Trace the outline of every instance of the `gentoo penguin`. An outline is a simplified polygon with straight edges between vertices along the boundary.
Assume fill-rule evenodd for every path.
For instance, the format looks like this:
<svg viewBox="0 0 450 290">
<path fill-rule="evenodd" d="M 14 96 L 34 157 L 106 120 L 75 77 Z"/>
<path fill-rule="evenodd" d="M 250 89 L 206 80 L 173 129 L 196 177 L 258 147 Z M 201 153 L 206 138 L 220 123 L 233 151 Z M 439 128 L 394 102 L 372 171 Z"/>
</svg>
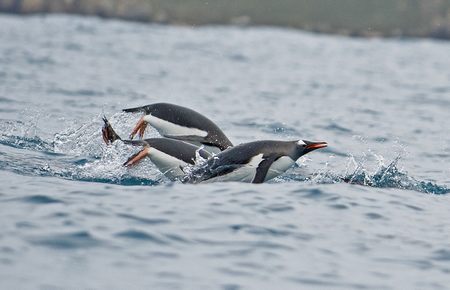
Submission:
<svg viewBox="0 0 450 290">
<path fill-rule="evenodd" d="M 185 176 L 185 172 L 182 170 L 187 166 L 194 165 L 197 158 L 199 156 L 204 159 L 207 159 L 212 156 L 206 151 L 196 146 L 179 140 L 164 138 L 153 138 L 135 141 L 131 140 L 123 140 L 116 133 L 105 116 L 103 119 L 104 123 L 102 130 L 102 135 L 106 144 L 110 144 L 117 140 L 120 140 L 126 144 L 137 146 L 143 146 L 143 149 L 129 158 L 123 165 L 128 167 L 135 165 L 147 156 L 165 176 L 172 180 L 178 180 Z"/>
<path fill-rule="evenodd" d="M 205 164 L 194 170 L 188 176 L 183 179 L 184 182 L 196 183 L 205 181 L 209 182 L 216 181 L 237 181 L 257 183 L 261 183 L 276 177 L 280 175 L 293 166 L 297 159 L 306 154 L 314 150 L 328 146 L 326 142 L 313 142 L 304 140 L 292 141 L 277 141 L 269 140 L 267 141 L 258 141 L 237 145 L 217 154 L 208 160 Z"/>
<path fill-rule="evenodd" d="M 141 139 L 148 123 L 153 126 L 163 137 L 180 140 L 199 146 L 204 146 L 204 149 L 212 153 L 216 153 L 224 150 L 233 145 L 219 127 L 206 117 L 191 109 L 173 104 L 163 103 L 157 103 L 149 105 L 135 108 L 124 109 L 123 112 L 144 112 L 144 115 L 138 122 L 130 135 L 131 140 L 137 133 Z"/>
</svg>

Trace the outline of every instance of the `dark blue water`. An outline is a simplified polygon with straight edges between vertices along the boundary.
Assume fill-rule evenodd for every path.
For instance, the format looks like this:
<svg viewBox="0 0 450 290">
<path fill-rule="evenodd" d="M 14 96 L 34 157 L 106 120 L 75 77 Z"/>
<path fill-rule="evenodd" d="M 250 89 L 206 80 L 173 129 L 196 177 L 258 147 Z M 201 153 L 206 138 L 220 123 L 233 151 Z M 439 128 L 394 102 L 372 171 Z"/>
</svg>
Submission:
<svg viewBox="0 0 450 290">
<path fill-rule="evenodd" d="M 291 30 L 264 28 L 205 27 L 199 28 L 145 25 L 125 22 L 63 16 L 22 18 L 0 15 L 0 244 L 0 289 L 446 289 L 450 283 L 450 120 L 450 43 L 430 40 L 356 39 L 308 34 Z M 179 104 L 195 109 L 214 120 L 235 143 L 264 139 L 294 140 L 299 138 L 328 141 L 329 148 L 311 153 L 297 162 L 297 166 L 270 183 L 259 185 L 236 183 L 221 183 L 190 185 L 169 182 L 148 162 L 130 170 L 120 166 L 135 149 L 119 144 L 107 148 L 101 143 L 101 115 L 106 114 L 117 131 L 126 137 L 138 117 L 119 113 L 122 108 L 143 105 L 161 101 Z M 158 136 L 155 131 L 149 130 L 146 136 Z"/>
</svg>

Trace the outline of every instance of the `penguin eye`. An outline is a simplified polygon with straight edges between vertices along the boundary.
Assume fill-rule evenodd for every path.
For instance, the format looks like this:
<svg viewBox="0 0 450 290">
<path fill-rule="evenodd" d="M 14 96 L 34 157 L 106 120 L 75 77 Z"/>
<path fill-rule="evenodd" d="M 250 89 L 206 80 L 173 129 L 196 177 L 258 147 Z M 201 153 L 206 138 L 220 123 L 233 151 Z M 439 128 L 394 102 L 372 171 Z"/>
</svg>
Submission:
<svg viewBox="0 0 450 290">
<path fill-rule="evenodd" d="M 306 145 L 306 143 L 302 140 L 300 140 L 296 143 L 300 146 L 301 146 L 305 147 Z"/>
</svg>

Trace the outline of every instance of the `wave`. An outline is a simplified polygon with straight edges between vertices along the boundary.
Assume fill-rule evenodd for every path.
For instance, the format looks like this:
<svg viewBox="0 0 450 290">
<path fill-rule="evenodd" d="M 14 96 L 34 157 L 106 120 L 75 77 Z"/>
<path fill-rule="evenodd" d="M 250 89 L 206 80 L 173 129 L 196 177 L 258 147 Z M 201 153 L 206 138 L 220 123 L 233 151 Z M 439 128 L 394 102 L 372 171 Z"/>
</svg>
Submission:
<svg viewBox="0 0 450 290">
<path fill-rule="evenodd" d="M 0 138 L 0 144 L 20 149 L 26 149 L 38 151 L 52 151 L 54 145 L 50 143 L 43 140 L 36 136 L 32 137 L 25 137 L 6 135 L 1 135 Z"/>
</svg>

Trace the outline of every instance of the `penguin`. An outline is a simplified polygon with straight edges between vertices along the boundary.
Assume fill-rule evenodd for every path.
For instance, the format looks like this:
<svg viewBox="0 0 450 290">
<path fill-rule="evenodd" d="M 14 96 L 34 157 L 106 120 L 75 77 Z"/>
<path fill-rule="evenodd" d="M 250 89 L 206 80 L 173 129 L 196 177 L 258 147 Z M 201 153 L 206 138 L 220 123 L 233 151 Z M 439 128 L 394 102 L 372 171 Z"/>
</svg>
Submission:
<svg viewBox="0 0 450 290">
<path fill-rule="evenodd" d="M 209 182 L 218 181 L 236 181 L 256 183 L 262 183 L 278 176 L 282 174 L 295 164 L 298 158 L 316 149 L 327 147 L 327 142 L 313 142 L 304 140 L 288 141 L 263 140 L 241 144 L 223 151 L 212 157 L 201 166 L 197 168 L 184 178 L 182 182 L 189 183 Z"/>
<path fill-rule="evenodd" d="M 126 144 L 145 147 L 143 149 L 130 157 L 123 165 L 127 167 L 130 167 L 137 164 L 142 160 L 147 157 L 156 165 L 160 172 L 161 172 L 172 181 L 179 180 L 187 174 L 184 171 L 186 167 L 194 165 L 199 155 L 203 159 L 211 158 L 211 154 L 205 150 L 191 144 L 179 140 L 164 138 L 151 138 L 143 140 L 123 140 L 113 129 L 106 117 L 103 117 L 104 125 L 102 129 L 102 137 L 106 144 L 110 144 L 118 140 L 120 140 Z"/>
<path fill-rule="evenodd" d="M 218 153 L 234 145 L 231 142 L 217 125 L 208 118 L 193 110 L 185 107 L 167 103 L 157 103 L 134 108 L 123 109 L 123 111 L 128 113 L 143 112 L 144 116 L 139 120 L 130 135 L 131 141 L 137 133 L 142 140 L 146 128 L 148 124 L 155 128 L 163 137 L 180 140 L 199 146 L 204 146 L 204 149 L 212 153 Z"/>
</svg>

